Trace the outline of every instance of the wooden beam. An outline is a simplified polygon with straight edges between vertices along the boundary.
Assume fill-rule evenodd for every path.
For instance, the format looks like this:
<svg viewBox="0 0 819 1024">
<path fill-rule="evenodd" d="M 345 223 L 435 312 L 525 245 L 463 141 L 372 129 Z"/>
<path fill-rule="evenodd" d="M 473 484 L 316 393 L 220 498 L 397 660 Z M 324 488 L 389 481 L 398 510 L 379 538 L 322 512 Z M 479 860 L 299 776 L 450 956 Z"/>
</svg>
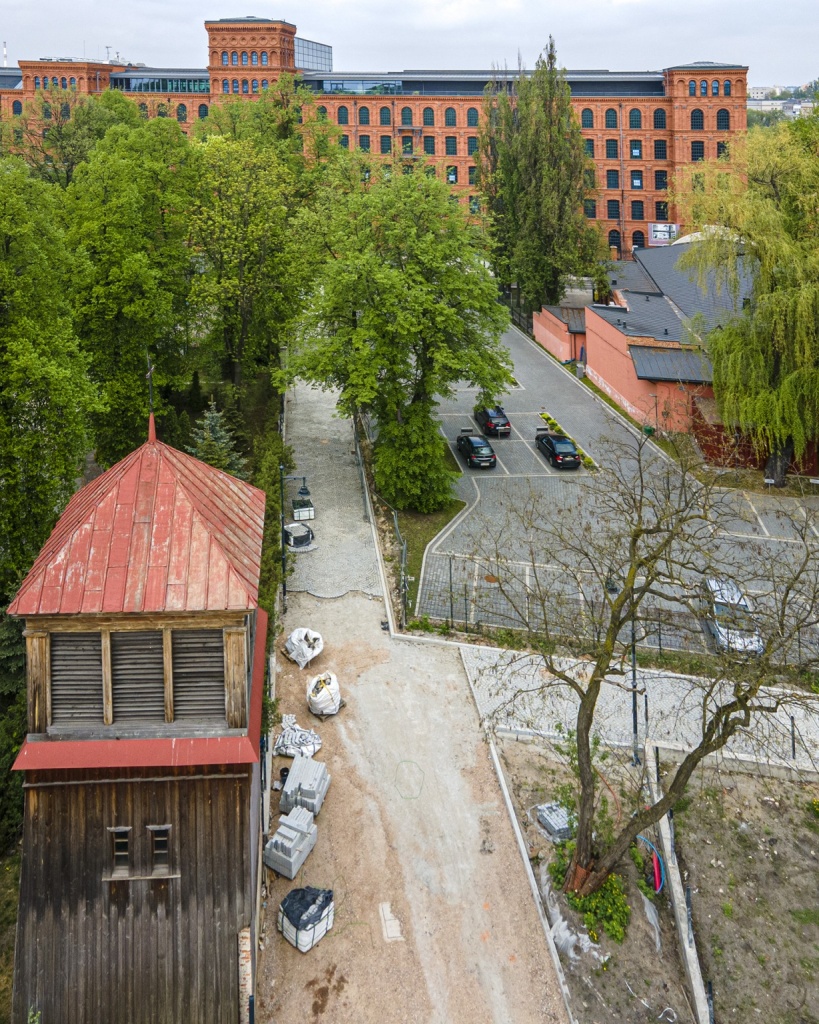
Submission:
<svg viewBox="0 0 819 1024">
<path fill-rule="evenodd" d="M 112 684 L 111 639 L 109 630 L 103 628 L 101 635 L 102 676 L 103 698 L 103 719 L 105 725 L 112 725 L 114 720 Z"/>
<path fill-rule="evenodd" d="M 24 634 L 26 640 L 27 666 L 28 731 L 35 734 L 46 733 L 49 722 L 49 649 L 47 632 L 39 629 L 25 629 Z"/>
<path fill-rule="evenodd" d="M 247 703 L 246 699 L 247 681 L 247 665 L 245 639 L 245 629 L 228 628 L 224 630 L 224 650 L 226 701 L 226 715 L 229 728 L 247 728 Z"/>
<path fill-rule="evenodd" d="M 173 686 L 172 632 L 169 627 L 164 627 L 163 632 L 164 689 L 165 709 L 165 721 L 169 723 L 174 721 Z"/>
<path fill-rule="evenodd" d="M 166 628 L 212 628 L 239 627 L 245 624 L 246 611 L 132 614 L 113 615 L 109 614 L 99 615 L 90 614 L 55 616 L 29 616 L 26 621 L 32 629 L 54 632 L 98 632 L 102 629 L 118 630 L 154 630 Z"/>
</svg>

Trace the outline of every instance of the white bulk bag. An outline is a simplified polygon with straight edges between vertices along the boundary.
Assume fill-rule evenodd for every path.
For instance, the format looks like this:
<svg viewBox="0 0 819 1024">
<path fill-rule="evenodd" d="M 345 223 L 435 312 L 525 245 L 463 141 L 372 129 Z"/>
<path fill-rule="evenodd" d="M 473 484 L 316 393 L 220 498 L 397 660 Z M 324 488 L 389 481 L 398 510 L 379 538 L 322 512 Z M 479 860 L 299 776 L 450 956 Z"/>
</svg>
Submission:
<svg viewBox="0 0 819 1024">
<path fill-rule="evenodd" d="M 284 647 L 284 653 L 302 669 L 323 650 L 323 640 L 320 634 L 306 628 L 296 628 L 288 637 Z"/>
<path fill-rule="evenodd" d="M 309 710 L 315 715 L 321 717 L 337 714 L 342 704 L 339 685 L 336 675 L 328 671 L 314 677 L 308 685 L 306 694 Z"/>
</svg>

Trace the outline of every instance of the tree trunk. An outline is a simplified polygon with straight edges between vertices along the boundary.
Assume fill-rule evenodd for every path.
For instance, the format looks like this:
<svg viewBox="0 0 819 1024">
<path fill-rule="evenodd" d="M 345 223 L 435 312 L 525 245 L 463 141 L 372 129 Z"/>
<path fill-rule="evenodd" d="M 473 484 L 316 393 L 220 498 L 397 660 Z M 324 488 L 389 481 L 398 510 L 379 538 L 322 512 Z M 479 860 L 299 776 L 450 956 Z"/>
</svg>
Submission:
<svg viewBox="0 0 819 1024">
<path fill-rule="evenodd" d="M 779 487 L 785 487 L 787 469 L 793 457 L 793 441 L 789 438 L 786 443 L 771 452 L 764 467 L 764 476 L 766 480 L 773 480 L 774 486 Z"/>
</svg>

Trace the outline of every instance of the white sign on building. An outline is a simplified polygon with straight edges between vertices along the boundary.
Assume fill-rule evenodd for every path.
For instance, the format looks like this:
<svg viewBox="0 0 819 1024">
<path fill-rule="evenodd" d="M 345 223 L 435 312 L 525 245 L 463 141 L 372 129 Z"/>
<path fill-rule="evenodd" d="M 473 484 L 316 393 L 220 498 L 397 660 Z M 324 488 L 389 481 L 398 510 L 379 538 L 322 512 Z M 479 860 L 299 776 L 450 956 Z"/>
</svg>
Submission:
<svg viewBox="0 0 819 1024">
<path fill-rule="evenodd" d="M 665 223 L 648 223 L 648 246 L 654 246 L 667 245 L 674 241 L 679 235 L 679 224 Z"/>
</svg>

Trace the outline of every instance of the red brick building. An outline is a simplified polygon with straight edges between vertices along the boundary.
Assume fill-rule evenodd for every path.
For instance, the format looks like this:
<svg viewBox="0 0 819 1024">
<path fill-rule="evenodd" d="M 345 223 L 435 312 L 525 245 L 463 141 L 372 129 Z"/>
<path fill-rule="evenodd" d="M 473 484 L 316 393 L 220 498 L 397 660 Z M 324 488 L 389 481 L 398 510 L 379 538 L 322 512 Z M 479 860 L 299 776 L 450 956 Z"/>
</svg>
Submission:
<svg viewBox="0 0 819 1024">
<path fill-rule="evenodd" d="M 0 76 L 0 116 L 6 120 L 22 112 L 23 102 L 39 89 L 74 89 L 83 94 L 118 88 L 138 102 L 147 116 L 173 116 L 185 127 L 208 114 L 211 104 L 228 95 L 252 97 L 261 93 L 283 72 L 301 72 L 305 85 L 317 94 L 318 107 L 342 129 L 341 144 L 386 154 L 397 151 L 407 158 L 423 157 L 435 163 L 457 192 L 474 203 L 475 161 L 483 93 L 493 74 L 489 71 L 332 72 L 332 48 L 297 37 L 295 26 L 284 21 L 248 17 L 205 22 L 208 40 L 206 69 L 164 69 L 124 63 L 57 60 L 21 61 L 19 71 L 5 68 Z M 677 212 L 666 196 L 676 170 L 695 161 L 719 156 L 732 136 L 746 125 L 747 67 L 739 64 L 703 62 L 644 72 L 568 71 L 566 76 L 589 153 L 596 163 L 598 195 L 586 204 L 586 215 L 599 223 L 616 254 L 627 255 L 633 247 L 663 244 L 678 233 Z"/>
</svg>

